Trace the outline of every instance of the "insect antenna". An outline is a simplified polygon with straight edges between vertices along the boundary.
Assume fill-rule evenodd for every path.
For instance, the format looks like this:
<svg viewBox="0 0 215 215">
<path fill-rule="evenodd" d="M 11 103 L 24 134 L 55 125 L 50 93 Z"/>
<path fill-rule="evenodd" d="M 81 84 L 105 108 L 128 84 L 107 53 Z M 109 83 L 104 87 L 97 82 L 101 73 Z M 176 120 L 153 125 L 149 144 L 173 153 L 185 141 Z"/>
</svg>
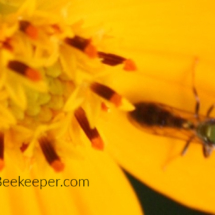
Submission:
<svg viewBox="0 0 215 215">
<path fill-rule="evenodd" d="M 195 85 L 195 69 L 198 62 L 198 58 L 196 57 L 194 60 L 194 62 L 192 66 L 192 87 L 196 102 L 195 109 L 195 118 L 199 120 L 199 113 L 200 105 L 200 101 Z"/>
</svg>

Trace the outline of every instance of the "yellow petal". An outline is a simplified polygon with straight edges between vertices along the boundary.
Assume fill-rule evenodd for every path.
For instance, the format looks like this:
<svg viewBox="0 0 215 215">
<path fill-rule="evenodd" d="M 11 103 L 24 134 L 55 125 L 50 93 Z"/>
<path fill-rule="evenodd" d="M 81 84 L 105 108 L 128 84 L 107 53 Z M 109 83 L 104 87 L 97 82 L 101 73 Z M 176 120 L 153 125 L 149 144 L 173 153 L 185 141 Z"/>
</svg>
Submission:
<svg viewBox="0 0 215 215">
<path fill-rule="evenodd" d="M 200 113 L 205 115 L 207 108 L 214 102 L 215 86 L 214 88 L 215 68 L 214 60 L 215 40 L 214 42 L 215 32 L 211 28 L 215 19 L 214 11 L 215 5 L 213 1 L 209 0 L 203 3 L 202 1 L 155 1 L 139 4 L 133 4 L 133 6 L 124 10 L 122 15 L 117 18 L 115 14 L 111 13 L 107 20 L 109 20 L 114 28 L 116 35 L 126 35 L 126 37 L 121 43 L 121 48 L 135 60 L 139 69 L 139 74 L 114 75 L 111 80 L 113 88 L 133 101 L 147 101 L 160 102 L 178 108 L 192 112 L 194 111 L 195 99 L 192 90 L 192 76 L 191 67 L 195 57 L 199 57 L 199 62 L 196 69 L 195 76 L 195 81 L 201 102 L 201 108 Z M 108 147 L 110 152 L 121 165 L 151 187 L 188 206 L 215 213 L 215 209 L 213 201 L 215 197 L 214 182 L 215 177 L 214 173 L 214 154 L 208 159 L 203 158 L 201 145 L 193 143 L 189 148 L 187 154 L 183 157 L 179 156 L 185 144 L 184 141 L 157 136 L 139 130 L 130 123 L 125 114 L 114 112 L 108 116 L 109 120 L 101 123 L 101 129 L 106 132 L 109 142 Z M 126 24 L 121 20 L 127 20 Z M 128 15 L 129 19 L 125 18 Z"/>
<path fill-rule="evenodd" d="M 106 153 L 101 153 L 94 150 L 90 150 L 85 158 L 71 160 L 67 162 L 67 166 L 63 175 L 54 173 L 51 168 L 46 169 L 46 171 L 42 173 L 37 172 L 34 166 L 30 175 L 28 172 L 23 173 L 16 169 L 8 157 L 7 162 L 7 166 L 1 175 L 1 183 L 5 179 L 18 179 L 19 175 L 21 179 L 45 179 L 47 180 L 54 179 L 56 182 L 49 185 L 55 185 L 58 178 L 58 187 L 54 186 L 54 187 L 45 186 L 40 189 L 40 187 L 14 187 L 7 187 L 1 186 L 1 201 L 0 205 L 4 214 L 15 214 L 16 210 L 23 214 L 58 214 L 63 212 L 66 214 L 102 214 L 106 215 L 113 214 L 123 214 L 128 215 L 133 214 L 137 215 L 142 214 L 141 210 L 134 193 L 122 171 Z M 89 180 L 89 187 L 85 181 L 85 186 L 77 187 L 70 187 L 61 186 L 66 178 L 65 184 L 70 186 L 70 179 L 87 179 Z M 5 193 L 9 193 L 10 197 L 6 199 Z M 3 205 L 3 200 L 7 201 L 5 205 Z M 46 182 L 43 180 L 43 185 Z M 7 204 L 9 200 L 10 205 Z M 11 213 L 7 212 L 11 210 Z"/>
<path fill-rule="evenodd" d="M 99 119 L 106 119 L 100 122 L 100 130 L 102 130 L 108 141 L 107 147 L 113 156 L 124 168 L 154 189 L 188 206 L 214 213 L 215 209 L 213 200 L 215 197 L 214 181 L 215 177 L 214 173 L 214 167 L 215 157 L 214 153 L 207 159 L 203 157 L 202 149 L 202 145 L 197 143 L 192 143 L 185 156 L 179 156 L 186 142 L 175 139 L 152 135 L 153 131 L 146 132 L 138 129 L 128 120 L 127 115 L 112 109 L 112 113 Z M 120 76 L 114 76 L 114 80 L 121 80 L 120 83 L 116 81 L 112 81 L 113 87 L 118 87 L 118 91 L 125 94 L 133 101 L 150 101 L 163 103 L 190 112 L 194 112 L 195 102 L 195 98 L 192 91 L 191 84 L 185 87 L 166 81 L 167 77 L 162 80 L 162 75 L 157 72 L 158 79 L 154 78 L 150 78 L 141 74 L 131 74 Z M 201 102 L 201 108 L 200 113 L 205 115 L 207 108 L 213 103 L 215 86 L 211 83 L 215 76 L 215 72 L 207 74 L 204 71 L 209 71 L 209 67 L 206 66 L 205 62 L 200 61 L 197 67 L 196 77 L 196 84 Z M 183 72 L 174 72 L 169 76 L 181 77 L 182 83 L 188 83 L 188 79 L 191 83 L 191 73 L 189 68 Z M 186 79 L 182 78 L 185 72 L 186 74 Z"/>
<path fill-rule="evenodd" d="M 83 188 L 77 192 L 80 192 L 78 196 L 82 196 L 80 200 L 80 204 L 84 202 L 86 207 L 83 210 L 81 214 L 87 214 L 91 212 L 93 214 L 141 214 L 140 207 L 134 194 L 127 180 L 121 170 L 106 153 L 104 153 L 93 150 L 88 154 L 87 159 L 82 161 L 72 162 L 72 166 L 66 174 L 74 175 L 79 175 L 80 178 L 88 178 L 90 182 L 89 189 Z"/>
</svg>

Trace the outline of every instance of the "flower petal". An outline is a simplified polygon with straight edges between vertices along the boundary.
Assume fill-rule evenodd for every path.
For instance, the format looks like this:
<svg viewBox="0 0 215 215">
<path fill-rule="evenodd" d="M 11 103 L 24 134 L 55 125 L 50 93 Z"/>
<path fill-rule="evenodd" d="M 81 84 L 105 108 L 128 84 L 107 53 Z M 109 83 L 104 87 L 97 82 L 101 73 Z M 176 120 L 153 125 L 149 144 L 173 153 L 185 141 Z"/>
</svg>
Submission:
<svg viewBox="0 0 215 215">
<path fill-rule="evenodd" d="M 213 103 L 215 90 L 214 83 L 215 74 L 214 57 L 215 44 L 214 40 L 215 32 L 211 30 L 212 23 L 214 23 L 215 17 L 213 11 L 215 7 L 214 2 L 210 0 L 206 2 L 196 1 L 182 1 L 178 2 L 168 1 L 153 1 L 136 5 L 124 11 L 126 15 L 116 18 L 113 12 L 108 18 L 114 28 L 115 36 L 126 35 L 125 39 L 121 43 L 120 48 L 124 47 L 124 56 L 127 52 L 137 64 L 140 74 L 120 74 L 116 75 L 110 80 L 112 87 L 133 101 L 145 101 L 160 102 L 184 110 L 194 112 L 195 98 L 192 91 L 192 76 L 191 67 L 195 57 L 200 58 L 195 73 L 195 83 L 201 102 L 201 106 L 200 113 L 204 115 L 209 106 Z M 118 162 L 126 169 L 151 187 L 186 205 L 196 208 L 214 213 L 215 209 L 213 201 L 215 197 L 214 182 L 214 155 L 212 154 L 209 159 L 203 158 L 202 151 L 202 145 L 192 143 L 184 157 L 179 156 L 186 142 L 153 135 L 137 129 L 129 122 L 126 116 L 114 111 L 109 117 L 109 121 L 101 122 L 101 128 L 108 133 L 107 138 L 109 142 L 108 148 Z M 124 21 L 129 14 L 130 16 L 126 23 Z"/>
<path fill-rule="evenodd" d="M 98 152 L 95 150 L 90 149 L 85 158 L 73 159 L 67 162 L 66 163 L 66 168 L 62 175 L 54 173 L 54 171 L 50 168 L 45 170 L 45 174 L 41 168 L 39 172 L 33 168 L 31 174 L 27 172 L 24 173 L 14 168 L 13 163 L 6 159 L 7 167 L 3 172 L 1 182 L 4 179 L 18 179 L 19 175 L 23 179 L 46 179 L 47 181 L 51 179 L 60 179 L 57 187 L 51 187 L 47 186 L 40 189 L 40 187 L 16 187 L 1 187 L 1 199 L 5 199 L 5 193 L 10 195 L 10 205 L 4 204 L 2 200 L 0 204 L 1 208 L 3 207 L 5 214 L 15 214 L 15 210 L 23 214 L 56 214 L 64 212 L 66 214 L 118 214 L 142 214 L 140 207 L 134 194 L 127 180 L 122 172 L 107 154 Z M 89 179 L 89 187 L 85 185 L 85 187 L 69 187 L 61 186 L 64 179 L 70 179 L 65 183 L 69 186 L 69 180 L 74 179 Z M 11 209 L 11 213 L 7 212 Z"/>
<path fill-rule="evenodd" d="M 107 116 L 100 117 L 100 125 L 98 128 L 102 130 L 108 141 L 107 147 L 111 154 L 123 167 L 152 188 L 188 206 L 214 213 L 215 209 L 213 200 L 215 196 L 214 182 L 215 176 L 213 173 L 214 169 L 215 157 L 213 153 L 208 159 L 203 158 L 202 145 L 197 143 L 192 143 L 185 156 L 179 156 L 187 142 L 171 138 L 149 134 L 154 132 L 149 129 L 149 133 L 138 129 L 129 121 L 127 115 L 112 109 L 112 113 Z M 158 79 L 149 77 L 142 74 L 121 74 L 115 75 L 112 84 L 121 94 L 126 95 L 133 101 L 144 101 L 159 102 L 193 113 L 195 105 L 195 98 L 193 94 L 191 86 L 184 86 L 166 81 L 167 78 L 165 74 L 162 81 L 162 74 L 156 73 Z M 200 61 L 196 73 L 196 85 L 201 101 L 201 105 L 200 113 L 204 115 L 214 99 L 215 88 L 211 80 L 215 79 L 215 73 L 205 74 L 205 71 L 209 70 L 210 66 Z M 178 80 L 184 80 L 183 85 L 191 81 L 192 73 L 187 70 L 170 73 L 170 77 L 182 77 Z M 186 79 L 183 78 L 186 71 Z"/>
<path fill-rule="evenodd" d="M 124 175 L 120 169 L 105 152 L 98 152 L 94 150 L 88 153 L 87 159 L 83 160 L 83 162 L 78 161 L 72 163 L 73 168 L 67 172 L 67 177 L 70 171 L 70 175 L 77 175 L 81 178 L 87 177 L 90 181 L 90 185 L 89 189 L 84 188 L 80 189 L 81 190 L 76 193 L 81 192 L 77 195 L 81 197 L 80 201 L 85 204 L 85 208 L 82 209 L 82 214 L 133 214 L 142 214 L 139 205 L 135 196 L 127 180 Z"/>
</svg>

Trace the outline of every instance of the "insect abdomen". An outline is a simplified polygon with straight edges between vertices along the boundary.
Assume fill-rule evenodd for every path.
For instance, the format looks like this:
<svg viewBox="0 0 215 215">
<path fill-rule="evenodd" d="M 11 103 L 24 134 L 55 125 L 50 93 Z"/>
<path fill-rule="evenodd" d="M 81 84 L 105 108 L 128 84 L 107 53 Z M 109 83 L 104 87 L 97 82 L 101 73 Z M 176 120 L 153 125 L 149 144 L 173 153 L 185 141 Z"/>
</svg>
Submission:
<svg viewBox="0 0 215 215">
<path fill-rule="evenodd" d="M 185 126 L 183 125 L 187 123 L 187 120 L 179 116 L 172 114 L 170 110 L 165 109 L 162 105 L 154 103 L 141 102 L 141 103 L 134 104 L 136 108 L 135 110 L 129 113 L 132 119 L 136 121 L 138 124 L 146 126 L 150 126 L 169 127 L 178 128 L 182 128 Z"/>
</svg>

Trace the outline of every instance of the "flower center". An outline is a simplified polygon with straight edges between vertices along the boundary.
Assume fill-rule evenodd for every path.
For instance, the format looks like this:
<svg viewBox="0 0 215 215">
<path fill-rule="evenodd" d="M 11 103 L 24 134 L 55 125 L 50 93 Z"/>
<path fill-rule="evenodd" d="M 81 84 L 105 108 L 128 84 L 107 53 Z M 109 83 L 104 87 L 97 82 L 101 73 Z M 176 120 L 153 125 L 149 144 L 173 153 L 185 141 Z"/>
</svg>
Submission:
<svg viewBox="0 0 215 215">
<path fill-rule="evenodd" d="M 72 24 L 68 24 L 64 18 L 60 16 L 56 16 L 47 12 L 42 12 L 35 9 L 31 15 L 28 14 L 28 8 L 25 4 L 17 13 L 9 15 L 0 21 L 0 64 L 1 68 L 0 79 L 0 97 L 1 101 L 0 108 L 1 112 L 0 117 L 1 122 L 0 127 L 0 170 L 4 165 L 4 149 L 11 147 L 24 157 L 34 157 L 34 153 L 36 149 L 40 150 L 49 165 L 57 172 L 62 171 L 64 167 L 61 157 L 58 153 L 56 147 L 56 142 L 62 139 L 71 144 L 71 131 L 73 121 L 76 121 L 81 129 L 89 140 L 93 148 L 100 150 L 104 150 L 104 143 L 94 122 L 92 114 L 92 109 L 107 110 L 108 102 L 113 103 L 116 107 L 129 110 L 134 108 L 127 100 L 112 89 L 103 83 L 104 78 L 101 74 L 107 67 L 121 65 L 125 71 L 132 71 L 136 70 L 136 66 L 132 60 L 113 54 L 107 53 L 94 45 L 97 41 L 92 37 L 88 38 L 78 35 L 78 29 L 82 27 Z"/>
</svg>

